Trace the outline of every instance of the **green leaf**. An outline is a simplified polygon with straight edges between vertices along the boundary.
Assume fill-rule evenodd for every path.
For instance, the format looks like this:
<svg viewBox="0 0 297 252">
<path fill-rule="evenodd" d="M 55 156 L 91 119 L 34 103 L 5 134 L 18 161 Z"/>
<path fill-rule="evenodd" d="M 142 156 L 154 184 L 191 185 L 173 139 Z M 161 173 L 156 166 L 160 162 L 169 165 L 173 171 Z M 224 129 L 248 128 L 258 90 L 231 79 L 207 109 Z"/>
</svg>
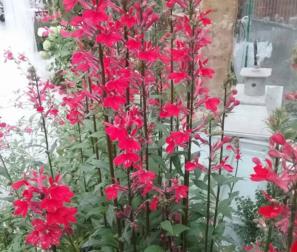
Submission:
<svg viewBox="0 0 297 252">
<path fill-rule="evenodd" d="M 180 162 L 180 157 L 177 155 L 175 155 L 171 157 L 171 159 L 173 163 L 175 168 L 180 175 L 183 175 L 181 161 Z"/>
<path fill-rule="evenodd" d="M 9 179 L 9 175 L 4 167 L 0 166 L 0 176 L 2 176 L 8 179 Z"/>
<path fill-rule="evenodd" d="M 182 233 L 187 230 L 189 230 L 189 227 L 186 226 L 181 224 L 177 224 L 173 226 L 173 231 L 175 236 L 178 236 Z"/>
<path fill-rule="evenodd" d="M 219 202 L 218 211 L 223 215 L 229 218 L 233 217 L 232 216 L 232 212 L 233 210 L 230 206 L 230 199 L 228 198 L 229 199 L 225 199 Z"/>
<path fill-rule="evenodd" d="M 145 249 L 144 252 L 166 252 L 162 249 L 163 248 L 157 245 L 151 245 Z"/>
<path fill-rule="evenodd" d="M 110 226 L 113 226 L 114 216 L 115 216 L 114 209 L 112 205 L 109 205 L 106 213 L 106 217 L 107 221 Z"/>
<path fill-rule="evenodd" d="M 181 224 L 172 225 L 170 221 L 166 220 L 161 223 L 161 228 L 166 231 L 167 231 L 170 236 L 178 236 L 185 231 L 189 229 L 190 228 L 186 226 Z"/>
<path fill-rule="evenodd" d="M 161 224 L 160 224 L 162 229 L 168 232 L 170 235 L 174 236 L 174 232 L 173 227 L 170 221 L 166 220 L 166 221 L 161 222 Z"/>
</svg>

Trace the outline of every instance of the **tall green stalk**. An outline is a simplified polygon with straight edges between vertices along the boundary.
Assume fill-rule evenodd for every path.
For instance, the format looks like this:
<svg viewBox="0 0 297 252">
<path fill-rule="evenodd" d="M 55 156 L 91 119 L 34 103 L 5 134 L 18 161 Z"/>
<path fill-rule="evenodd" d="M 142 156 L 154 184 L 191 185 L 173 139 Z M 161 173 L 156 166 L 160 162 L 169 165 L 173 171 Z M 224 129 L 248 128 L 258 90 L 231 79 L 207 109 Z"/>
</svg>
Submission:
<svg viewBox="0 0 297 252">
<path fill-rule="evenodd" d="M 189 45 L 190 49 L 191 56 L 191 60 L 189 63 L 188 74 L 189 72 L 190 80 L 188 81 L 187 104 L 187 108 L 189 112 L 186 119 L 187 123 L 187 129 L 190 130 L 193 128 L 193 124 L 194 102 L 195 80 L 195 64 L 194 57 L 195 59 L 194 45 L 194 41 L 191 40 Z M 187 196 L 183 201 L 184 213 L 183 224 L 186 225 L 188 224 L 189 208 L 189 192 Z M 192 138 L 190 137 L 187 149 L 187 153 L 185 158 L 187 162 L 191 160 L 192 152 Z M 190 175 L 189 171 L 185 170 L 184 179 L 184 185 L 188 187 L 189 189 L 189 175 Z M 192 0 L 191 0 L 189 6 L 189 17 L 192 22 L 193 10 L 193 4 Z M 184 233 L 183 244 L 183 248 L 186 252 L 187 247 L 185 234 Z M 192 28 L 191 26 L 192 31 L 192 35 L 194 35 L 195 25 L 193 24 Z"/>
<path fill-rule="evenodd" d="M 207 198 L 206 215 L 206 219 L 205 238 L 204 251 L 207 252 L 208 250 L 208 240 L 209 234 L 210 216 L 210 202 L 211 184 L 211 178 L 212 160 L 212 124 L 210 119 L 209 126 L 209 133 L 208 131 L 209 137 L 208 143 L 209 147 L 209 161 L 208 165 L 207 182 Z"/>
<path fill-rule="evenodd" d="M 264 252 L 269 252 L 269 249 L 272 238 L 272 233 L 273 225 L 271 221 L 270 221 L 268 225 L 268 230 L 266 239 L 265 244 Z M 278 171 L 278 167 L 280 163 L 280 158 L 276 158 L 274 164 L 274 172 L 277 173 Z M 276 195 L 276 186 L 274 185 L 272 185 L 272 197 L 273 199 Z M 276 148 L 277 152 L 279 149 L 279 145 L 277 145 Z"/>
<path fill-rule="evenodd" d="M 45 116 L 43 115 L 45 114 L 41 113 L 42 128 L 44 133 L 44 137 L 46 146 L 45 145 L 46 151 L 46 153 L 50 170 L 51 175 L 54 179 L 54 173 L 51 156 L 50 154 L 49 139 L 48 133 Z M 40 91 L 39 86 L 39 81 L 36 72 L 36 71 L 33 67 L 30 69 L 32 78 L 35 84 L 36 89 L 37 93 L 38 104 L 41 108 L 42 106 L 42 104 Z"/>
<path fill-rule="evenodd" d="M 222 115 L 221 130 L 221 141 L 223 141 L 224 137 L 226 113 L 225 109 L 227 101 L 228 83 L 230 81 L 227 81 L 224 85 L 224 89 L 223 108 L 224 110 Z M 215 205 L 215 209 L 213 226 L 213 230 L 215 230 L 217 224 L 218 214 L 218 208 L 220 197 L 221 190 L 221 186 L 218 184 L 217 188 Z M 221 163 L 223 159 L 224 155 L 224 150 L 223 145 L 220 149 L 220 153 L 219 162 Z M 214 251 L 213 250 L 214 245 L 214 241 L 212 237 L 211 239 L 210 252 Z M 221 175 L 222 171 L 222 169 L 219 169 L 219 175 Z"/>
<path fill-rule="evenodd" d="M 290 210 L 291 210 L 291 214 L 289 224 L 288 230 L 287 243 L 287 252 L 290 252 L 293 241 L 294 234 L 295 228 L 295 223 L 297 208 L 297 193 L 296 186 L 297 188 L 296 184 L 295 187 L 293 191 L 292 192 L 293 195 L 292 196 Z"/>
</svg>

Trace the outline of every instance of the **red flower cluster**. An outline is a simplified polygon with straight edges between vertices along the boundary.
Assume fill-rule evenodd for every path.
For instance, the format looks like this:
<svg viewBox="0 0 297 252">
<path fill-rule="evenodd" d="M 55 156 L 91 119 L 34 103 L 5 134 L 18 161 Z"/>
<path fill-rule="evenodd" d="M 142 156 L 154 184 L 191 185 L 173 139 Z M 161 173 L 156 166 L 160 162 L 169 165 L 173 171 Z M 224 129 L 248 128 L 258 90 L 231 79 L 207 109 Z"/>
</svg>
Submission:
<svg viewBox="0 0 297 252">
<path fill-rule="evenodd" d="M 60 245 L 60 240 L 64 233 L 68 233 L 71 232 L 71 224 L 76 222 L 75 215 L 78 209 L 66 205 L 71 202 L 74 195 L 68 186 L 62 184 L 60 175 L 58 175 L 54 178 L 48 176 L 43 173 L 43 168 L 41 168 L 39 172 L 33 171 L 32 173 L 32 177 L 27 177 L 12 184 L 12 188 L 17 191 L 22 188 L 21 198 L 14 201 L 15 214 L 24 217 L 22 218 L 30 217 L 33 230 L 26 236 L 26 242 L 34 246 L 44 249 L 48 249 L 55 245 Z"/>
<path fill-rule="evenodd" d="M 269 138 L 270 149 L 268 153 L 270 159 L 266 159 L 264 165 L 258 158 L 254 158 L 253 161 L 255 163 L 254 172 L 251 176 L 251 180 L 256 181 L 265 181 L 282 190 L 284 195 L 289 199 L 285 201 L 274 199 L 275 195 L 272 196 L 265 192 L 264 196 L 269 203 L 258 208 L 258 213 L 266 219 L 273 220 L 276 229 L 285 235 L 291 235 L 295 240 L 297 237 L 295 232 L 290 231 L 290 225 L 296 225 L 297 219 L 291 207 L 293 203 L 296 192 L 297 172 L 297 147 L 295 143 L 286 139 L 282 133 L 277 132 Z M 290 251 L 295 251 L 296 245 L 294 243 Z M 276 249 L 272 249 L 269 251 L 277 251 Z M 294 223 L 289 224 L 293 219 Z M 259 249 L 258 251 L 263 251 Z"/>
</svg>

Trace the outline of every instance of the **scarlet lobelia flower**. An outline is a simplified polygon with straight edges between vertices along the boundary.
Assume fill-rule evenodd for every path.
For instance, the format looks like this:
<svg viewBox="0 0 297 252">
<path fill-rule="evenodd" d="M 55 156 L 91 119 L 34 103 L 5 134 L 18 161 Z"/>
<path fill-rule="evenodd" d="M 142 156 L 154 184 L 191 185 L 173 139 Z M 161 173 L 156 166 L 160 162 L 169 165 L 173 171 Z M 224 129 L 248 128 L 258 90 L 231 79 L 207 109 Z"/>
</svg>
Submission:
<svg viewBox="0 0 297 252">
<path fill-rule="evenodd" d="M 60 245 L 60 240 L 64 233 L 71 231 L 71 224 L 76 223 L 76 216 L 77 209 L 68 205 L 71 201 L 74 195 L 70 188 L 62 183 L 60 174 L 53 178 L 46 175 L 45 176 L 43 166 L 39 172 L 33 171 L 30 177 L 26 177 L 12 184 L 12 188 L 16 191 L 22 189 L 21 198 L 14 201 L 15 215 L 21 216 L 25 218 L 29 216 L 32 217 L 31 222 L 33 229 L 26 237 L 26 242 L 36 247 L 39 247 L 43 249 L 48 249 L 55 245 Z"/>
<path fill-rule="evenodd" d="M 64 0 L 63 3 L 64 3 L 64 7 L 66 11 L 71 11 L 75 6 L 78 2 L 78 0 Z"/>
<path fill-rule="evenodd" d="M 278 204 L 271 204 L 273 205 L 261 206 L 258 210 L 259 214 L 263 216 L 264 218 L 269 219 L 278 217 L 284 210 L 284 207 Z"/>
<path fill-rule="evenodd" d="M 117 199 L 118 195 L 119 191 L 120 193 L 121 187 L 121 186 L 117 184 L 113 184 L 106 186 L 104 190 L 107 200 L 113 200 Z"/>
<path fill-rule="evenodd" d="M 188 142 L 190 138 L 190 132 L 188 131 L 184 132 L 180 131 L 175 131 L 177 132 L 172 131 L 168 137 L 166 138 L 166 142 L 168 145 L 166 148 L 166 152 L 169 154 L 171 154 L 177 146 L 178 147 L 185 147 L 185 146 Z"/>
<path fill-rule="evenodd" d="M 153 183 L 156 176 L 155 172 L 151 171 L 143 170 L 145 169 L 140 169 L 132 174 L 133 181 L 134 187 L 140 189 L 142 192 L 142 196 L 144 196 L 151 191 L 152 191 L 153 187 Z"/>
<path fill-rule="evenodd" d="M 176 203 L 178 203 L 183 199 L 187 198 L 188 194 L 188 190 L 189 190 L 188 186 L 182 185 L 180 185 L 177 179 L 173 179 L 172 181 L 173 183 L 172 187 L 168 190 L 174 192 L 174 199 Z"/>
<path fill-rule="evenodd" d="M 154 196 L 152 200 L 151 199 L 150 203 L 149 207 L 150 205 L 150 209 L 152 212 L 156 211 L 158 206 L 159 200 L 157 196 Z"/>
<path fill-rule="evenodd" d="M 218 98 L 213 97 L 215 98 L 210 98 L 206 99 L 205 104 L 205 108 L 213 112 L 215 112 L 218 110 L 218 106 L 220 103 L 220 99 Z"/>
</svg>

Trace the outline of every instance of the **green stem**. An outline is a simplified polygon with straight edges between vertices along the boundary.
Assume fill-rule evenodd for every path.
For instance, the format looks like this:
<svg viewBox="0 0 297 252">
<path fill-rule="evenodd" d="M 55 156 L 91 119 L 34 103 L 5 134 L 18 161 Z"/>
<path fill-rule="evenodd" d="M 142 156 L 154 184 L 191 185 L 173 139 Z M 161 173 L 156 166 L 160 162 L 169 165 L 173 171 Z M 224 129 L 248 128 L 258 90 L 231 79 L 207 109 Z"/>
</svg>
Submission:
<svg viewBox="0 0 297 252">
<path fill-rule="evenodd" d="M 50 170 L 51 175 L 54 179 L 54 174 L 52 162 L 51 158 L 50 153 L 49 145 L 48 134 L 45 117 L 43 113 L 41 113 L 42 126 L 44 134 L 45 141 L 46 147 L 46 153 L 48 160 L 48 162 Z M 38 101 L 40 107 L 42 107 L 41 94 L 40 94 L 38 78 L 37 79 L 36 70 L 34 69 L 32 69 L 32 76 L 35 82 L 36 89 L 37 93 L 37 97 Z"/>
<path fill-rule="evenodd" d="M 80 123 L 77 124 L 78 130 L 79 140 L 80 144 L 82 144 L 82 140 L 81 131 Z M 87 190 L 87 186 L 85 174 L 85 171 L 83 171 L 83 179 L 85 192 L 89 191 Z M 80 152 L 81 162 L 83 165 L 84 159 L 83 150 L 84 149 L 80 148 Z"/>
<path fill-rule="evenodd" d="M 207 198 L 206 215 L 206 221 L 205 238 L 204 251 L 207 252 L 208 250 L 208 238 L 209 234 L 210 216 L 210 200 L 211 182 L 211 177 L 212 159 L 212 124 L 210 119 L 209 126 L 209 133 L 208 131 L 209 137 L 209 144 L 208 142 L 209 148 L 209 161 L 207 177 L 207 183 L 208 181 L 207 190 Z"/>
<path fill-rule="evenodd" d="M 172 74 L 174 69 L 173 58 L 173 52 L 174 40 L 173 35 L 174 37 L 173 31 L 174 33 L 173 24 L 173 11 L 171 8 L 170 13 L 170 32 L 171 36 L 170 41 L 170 50 L 171 54 L 170 55 L 170 73 Z M 170 80 L 170 101 L 172 105 L 174 101 L 174 85 L 173 80 Z M 173 162 L 172 157 L 170 157 L 169 172 L 170 175 L 172 175 Z M 173 117 L 171 117 L 170 120 L 170 131 L 173 131 Z M 170 179 L 169 184 L 171 187 L 171 181 Z"/>
<path fill-rule="evenodd" d="M 97 137 L 92 137 L 92 143 L 94 146 L 94 150 L 96 157 L 97 160 L 101 159 L 100 158 L 99 154 L 98 139 Z M 92 114 L 93 129 L 93 133 L 97 133 L 97 123 L 95 113 L 93 116 Z M 98 172 L 99 182 L 100 184 L 102 181 L 102 175 L 100 167 L 97 167 Z M 87 79 L 88 87 L 89 87 L 89 91 L 92 95 L 92 90 L 91 83 L 90 79 Z M 92 101 L 91 99 L 91 103 L 93 103 Z"/>
<path fill-rule="evenodd" d="M 266 239 L 265 244 L 264 252 L 269 252 L 269 247 L 272 240 L 272 235 L 273 223 L 270 221 L 268 225 L 268 230 Z M 274 167 L 274 172 L 277 173 L 278 171 L 278 167 L 280 162 L 280 158 L 276 158 L 275 160 Z M 273 199 L 276 195 L 276 186 L 274 185 L 272 185 L 272 197 Z M 278 144 L 276 147 L 277 152 L 278 151 L 280 147 Z"/>
<path fill-rule="evenodd" d="M 5 161 L 2 155 L 1 154 L 0 152 L 0 158 L 1 162 L 6 174 L 10 184 L 14 183 L 13 182 L 13 181 L 10 174 L 5 162 Z"/>
<path fill-rule="evenodd" d="M 288 229 L 287 246 L 287 252 L 290 252 L 293 241 L 295 227 L 295 223 L 297 208 L 297 192 L 296 187 L 295 185 L 295 190 L 293 190 L 293 194 L 291 204 L 291 208 L 290 206 L 291 213 L 289 225 Z"/>
<path fill-rule="evenodd" d="M 224 137 L 225 124 L 226 114 L 226 110 L 225 112 L 227 100 L 227 86 L 228 82 L 227 81 L 224 85 L 224 92 L 223 107 L 224 111 L 222 115 L 221 132 L 221 141 L 223 141 Z M 217 224 L 218 214 L 218 207 L 220 198 L 221 186 L 218 184 L 217 188 L 215 205 L 215 209 L 213 226 L 213 230 L 215 230 Z M 219 162 L 221 163 L 223 159 L 224 155 L 224 150 L 223 145 L 220 149 L 220 153 Z M 214 251 L 213 250 L 214 242 L 213 238 L 211 238 L 210 252 Z M 222 172 L 222 169 L 220 169 L 218 173 L 219 173 L 220 176 Z"/>
<path fill-rule="evenodd" d="M 134 218 L 134 214 L 132 206 L 132 202 L 133 198 L 131 185 L 130 174 L 130 168 L 128 168 L 127 171 L 128 190 L 128 198 L 129 206 L 131 207 L 130 220 L 130 221 L 132 225 L 132 235 L 131 240 L 133 248 L 133 252 L 137 252 L 136 237 L 135 230 L 133 226 Z"/>
<path fill-rule="evenodd" d="M 195 62 L 194 41 L 192 40 L 190 41 L 191 55 L 191 61 L 189 64 L 189 69 L 188 71 L 191 78 L 188 82 L 187 103 L 187 109 L 189 110 L 189 114 L 187 116 L 187 129 L 192 131 L 193 125 L 194 102 L 195 80 Z M 183 201 L 184 212 L 183 223 L 184 225 L 188 225 L 189 211 L 189 190 L 187 196 Z M 192 139 L 190 135 L 186 158 L 185 156 L 186 161 L 190 161 L 192 156 Z M 190 172 L 186 170 L 185 169 L 184 180 L 184 185 L 190 188 Z M 186 232 L 184 232 L 183 235 L 183 250 L 187 252 L 187 245 Z M 192 27 L 192 35 L 194 38 L 194 34 L 195 26 Z M 190 17 L 192 17 L 192 7 L 190 9 Z M 190 6 L 192 6 L 192 2 L 191 0 L 190 2 Z"/>
</svg>

